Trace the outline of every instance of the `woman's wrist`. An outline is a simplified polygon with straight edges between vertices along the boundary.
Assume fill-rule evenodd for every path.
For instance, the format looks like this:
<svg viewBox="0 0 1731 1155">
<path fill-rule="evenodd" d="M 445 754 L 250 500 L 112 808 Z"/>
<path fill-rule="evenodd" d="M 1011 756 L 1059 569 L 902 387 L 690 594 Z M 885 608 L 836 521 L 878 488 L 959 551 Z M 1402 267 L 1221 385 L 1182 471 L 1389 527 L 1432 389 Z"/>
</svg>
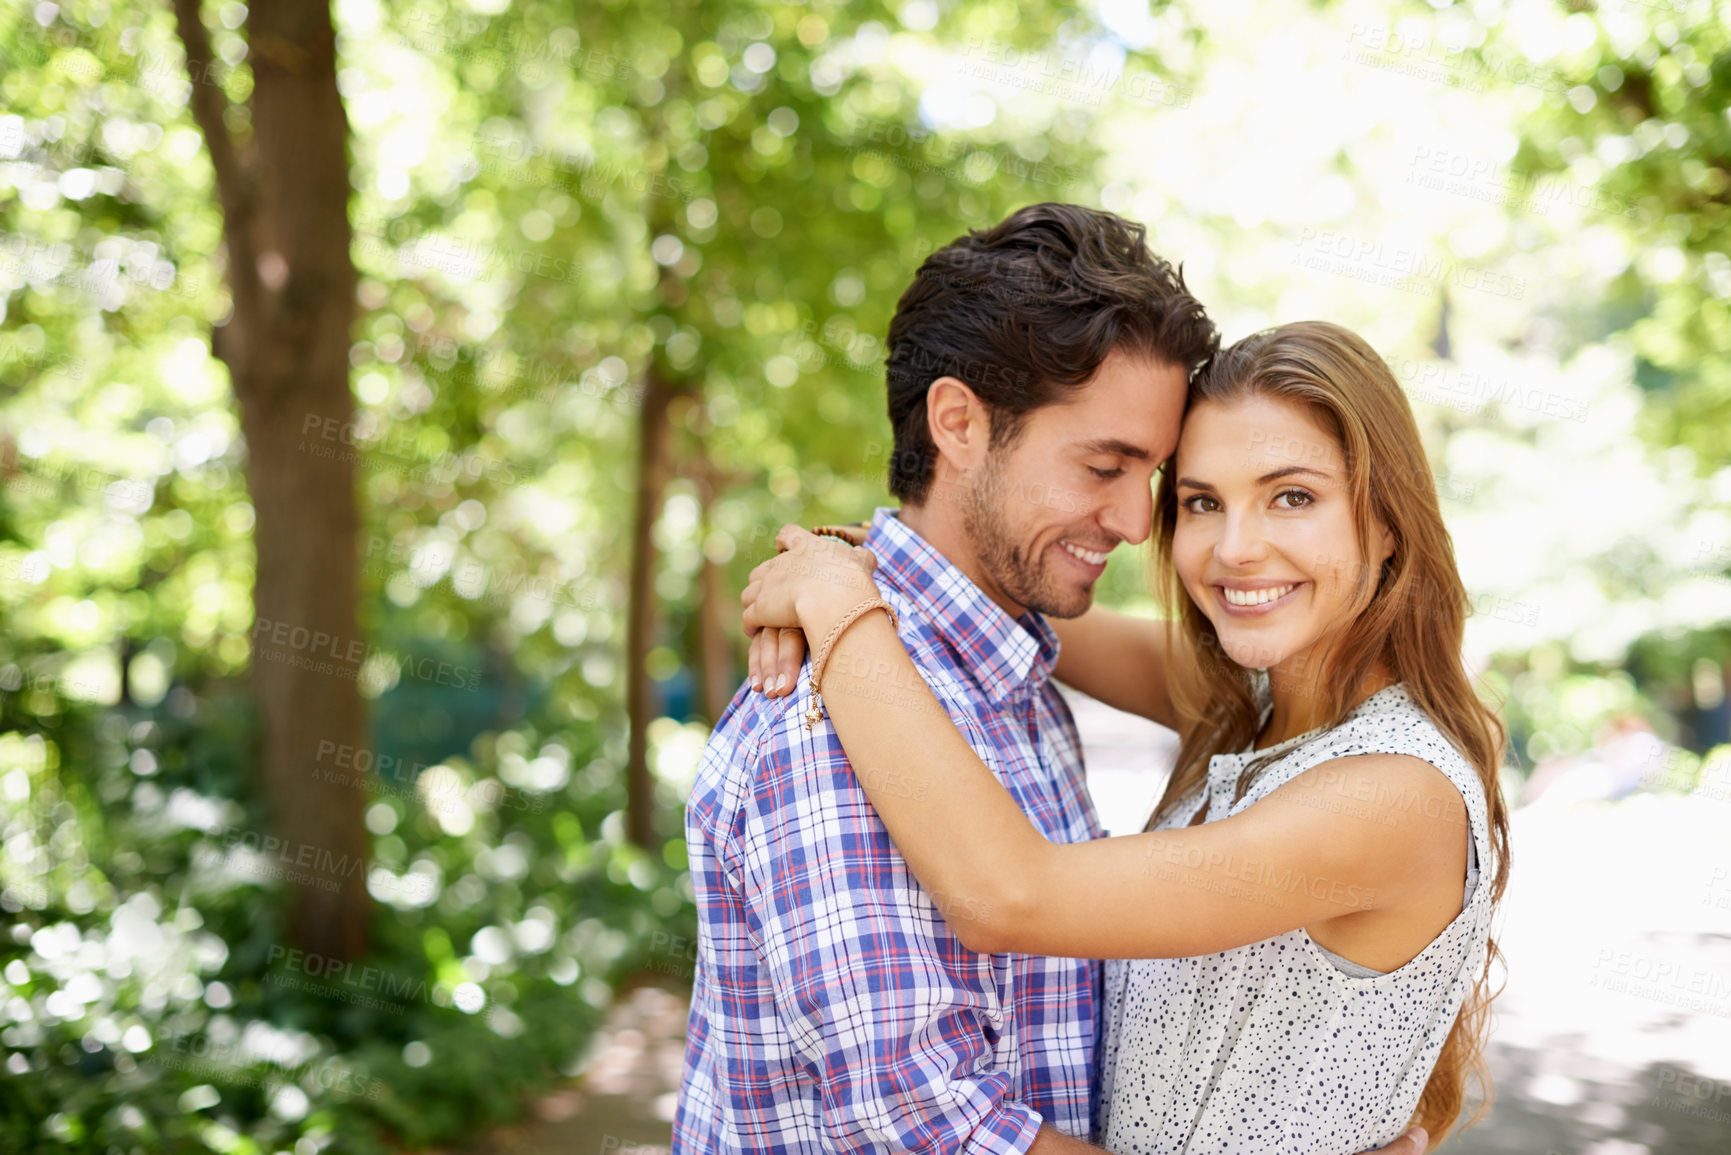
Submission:
<svg viewBox="0 0 1731 1155">
<path fill-rule="evenodd" d="M 812 583 L 812 588 L 802 591 L 796 602 L 796 614 L 811 646 L 819 645 L 837 622 L 862 601 L 879 596 L 879 591 L 869 576 L 861 572 L 857 578 L 842 582 L 830 582 Z"/>
</svg>

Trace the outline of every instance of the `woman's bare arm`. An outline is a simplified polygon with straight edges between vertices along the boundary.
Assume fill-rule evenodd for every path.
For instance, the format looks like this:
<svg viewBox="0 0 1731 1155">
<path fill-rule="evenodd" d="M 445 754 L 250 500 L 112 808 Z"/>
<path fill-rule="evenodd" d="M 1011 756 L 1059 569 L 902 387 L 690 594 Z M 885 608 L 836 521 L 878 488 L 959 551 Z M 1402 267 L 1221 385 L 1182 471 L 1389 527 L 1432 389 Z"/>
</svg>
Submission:
<svg viewBox="0 0 1731 1155">
<path fill-rule="evenodd" d="M 1054 675 L 1058 680 L 1112 707 L 1149 719 L 1174 730 L 1178 723 L 1168 686 L 1168 623 L 1095 606 L 1076 619 L 1047 619 L 1059 637 L 1061 648 Z"/>
<path fill-rule="evenodd" d="M 1199 826 L 1074 844 L 1054 844 L 1038 831 L 960 733 L 925 684 L 886 615 L 871 612 L 843 632 L 822 674 L 822 700 L 857 778 L 909 865 L 965 945 L 982 952 L 1011 951 L 1069 957 L 1153 958 L 1211 953 L 1373 910 L 1407 912 L 1416 897 L 1434 887 L 1439 871 L 1464 875 L 1465 825 L 1459 794 L 1440 771 L 1413 757 L 1377 754 L 1338 759 L 1312 769 L 1237 816 Z M 806 549 L 759 565 L 744 596 L 748 629 L 797 622 L 811 636 L 824 637 L 851 608 L 877 592 L 864 569 L 828 565 L 793 528 L 789 541 Z"/>
</svg>

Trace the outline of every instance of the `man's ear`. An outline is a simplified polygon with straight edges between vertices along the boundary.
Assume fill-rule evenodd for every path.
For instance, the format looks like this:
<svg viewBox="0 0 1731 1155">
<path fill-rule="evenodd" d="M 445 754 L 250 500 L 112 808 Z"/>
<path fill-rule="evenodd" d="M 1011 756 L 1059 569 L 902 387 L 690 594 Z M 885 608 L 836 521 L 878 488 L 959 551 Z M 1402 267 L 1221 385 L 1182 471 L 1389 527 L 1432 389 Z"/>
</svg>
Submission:
<svg viewBox="0 0 1731 1155">
<path fill-rule="evenodd" d="M 989 447 L 990 425 L 986 406 L 966 383 L 952 376 L 944 376 L 933 381 L 926 395 L 928 430 L 939 456 L 957 473 L 964 473 L 983 462 Z"/>
</svg>

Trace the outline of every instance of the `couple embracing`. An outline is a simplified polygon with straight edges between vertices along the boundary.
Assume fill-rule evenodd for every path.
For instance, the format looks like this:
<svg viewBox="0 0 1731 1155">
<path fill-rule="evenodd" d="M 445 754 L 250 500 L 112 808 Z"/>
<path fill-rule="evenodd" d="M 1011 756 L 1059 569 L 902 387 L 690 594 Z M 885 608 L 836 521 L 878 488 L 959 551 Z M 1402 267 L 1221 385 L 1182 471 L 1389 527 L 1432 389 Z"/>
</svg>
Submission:
<svg viewBox="0 0 1731 1155">
<path fill-rule="evenodd" d="M 878 509 L 868 528 L 784 529 L 744 593 L 751 673 L 710 738 L 687 808 L 686 834 L 700 917 L 699 954 L 673 1144 L 678 1154 L 839 1152 L 1416 1153 L 1455 1124 L 1485 1040 L 1492 915 L 1507 878 L 1507 815 L 1497 782 L 1504 728 L 1475 693 L 1460 656 L 1467 601 L 1412 413 L 1387 366 L 1358 335 L 1322 321 L 1282 325 L 1221 349 L 1212 321 L 1135 223 L 1076 205 L 1036 204 L 931 254 L 900 300 L 886 342 L 894 508 Z M 1142 834 L 1105 838 L 1084 784 L 1080 739 L 1053 679 L 1178 731 L 1177 764 Z M 1110 550 L 1147 541 L 1167 621 L 1133 618 L 1091 605 Z"/>
</svg>

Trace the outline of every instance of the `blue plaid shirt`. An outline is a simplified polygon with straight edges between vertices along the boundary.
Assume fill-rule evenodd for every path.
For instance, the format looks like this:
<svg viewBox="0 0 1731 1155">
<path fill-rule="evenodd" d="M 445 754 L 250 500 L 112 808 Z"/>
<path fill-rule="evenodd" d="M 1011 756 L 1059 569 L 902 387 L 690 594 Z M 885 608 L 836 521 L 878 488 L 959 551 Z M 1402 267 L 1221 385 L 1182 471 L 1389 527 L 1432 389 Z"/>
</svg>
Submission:
<svg viewBox="0 0 1731 1155">
<path fill-rule="evenodd" d="M 953 936 L 944 917 L 991 917 L 965 900 L 926 893 L 910 872 L 856 781 L 828 718 L 807 731 L 803 716 L 810 703 L 808 662 L 795 694 L 772 700 L 742 687 L 719 722 L 704 754 L 687 808 L 686 837 L 701 920 L 694 992 L 673 1134 L 674 1155 L 815 1155 L 820 1152 L 1024 1152 L 1044 1121 L 1079 1139 L 1091 1134 L 1091 1077 L 1100 1001 L 1098 961 L 974 952 Z M 867 542 L 879 560 L 875 580 L 900 617 L 900 635 L 920 673 L 971 745 L 1048 839 L 1070 843 L 1104 836 L 1086 789 L 1075 721 L 1049 678 L 1059 648 L 1054 632 L 1038 612 L 1013 619 L 888 508 L 878 509 Z M 882 693 L 904 693 L 885 678 Z"/>
</svg>

